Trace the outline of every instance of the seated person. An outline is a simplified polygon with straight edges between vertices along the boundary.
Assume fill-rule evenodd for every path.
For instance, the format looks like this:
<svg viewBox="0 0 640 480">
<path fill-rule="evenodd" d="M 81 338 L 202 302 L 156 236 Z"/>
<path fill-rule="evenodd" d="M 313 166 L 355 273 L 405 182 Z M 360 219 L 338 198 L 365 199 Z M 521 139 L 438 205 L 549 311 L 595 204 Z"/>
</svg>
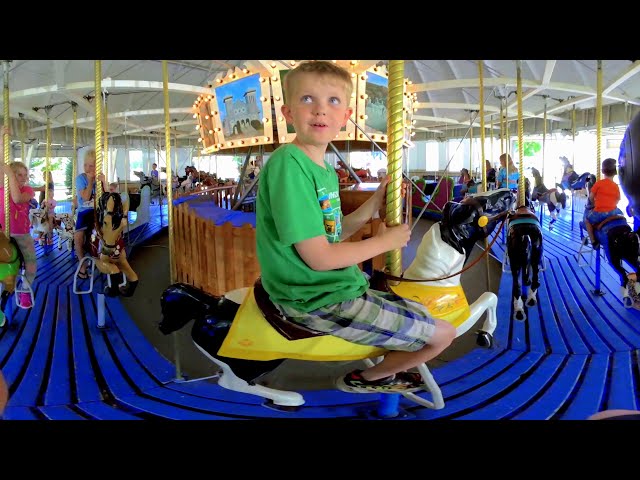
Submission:
<svg viewBox="0 0 640 480">
<path fill-rule="evenodd" d="M 619 186 L 613 181 L 613 177 L 617 174 L 616 160 L 612 158 L 607 158 L 602 163 L 602 174 L 606 177 L 598 181 L 591 187 L 589 195 L 589 202 L 585 209 L 584 221 L 586 229 L 594 249 L 600 245 L 594 233 L 594 225 L 599 224 L 607 218 L 614 215 L 624 215 L 617 205 L 621 198 Z"/>
<path fill-rule="evenodd" d="M 457 184 L 459 185 L 463 185 L 462 190 L 461 188 L 461 193 L 465 194 L 468 190 L 469 181 L 470 182 L 472 182 L 468 169 L 464 168 L 462 168 L 460 172 L 460 176 L 458 177 Z"/>
<path fill-rule="evenodd" d="M 54 191 L 54 182 L 50 171 L 43 171 L 43 179 L 46 185 L 35 187 L 34 186 L 32 190 L 40 192 L 38 203 L 41 206 L 45 199 L 45 192 L 48 188 L 49 193 Z M 52 193 L 50 198 L 53 198 L 53 193 Z"/>
<path fill-rule="evenodd" d="M 501 165 L 496 180 L 497 188 L 508 188 L 512 190 L 518 190 L 519 172 L 509 154 L 502 154 L 499 158 Z M 509 174 L 507 184 L 507 161 L 508 163 L 508 170 Z"/>
<path fill-rule="evenodd" d="M 152 164 L 152 169 L 150 173 L 150 176 L 153 182 L 154 178 L 156 180 L 158 180 L 159 176 L 159 173 L 157 169 L 157 164 L 155 163 Z"/>
</svg>

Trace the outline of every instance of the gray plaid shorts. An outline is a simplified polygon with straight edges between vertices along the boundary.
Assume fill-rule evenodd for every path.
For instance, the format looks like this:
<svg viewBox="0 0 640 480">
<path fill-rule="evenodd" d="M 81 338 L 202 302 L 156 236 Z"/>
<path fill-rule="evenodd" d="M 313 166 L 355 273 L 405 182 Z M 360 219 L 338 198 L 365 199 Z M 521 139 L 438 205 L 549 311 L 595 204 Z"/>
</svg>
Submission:
<svg viewBox="0 0 640 480">
<path fill-rule="evenodd" d="M 353 343 L 383 348 L 389 350 L 416 351 L 428 344 L 435 330 L 435 322 L 424 305 L 391 293 L 368 289 L 362 296 L 336 304 L 331 304 L 310 312 L 301 312 L 289 306 L 276 305 L 288 319 L 314 330 L 331 334 Z"/>
</svg>

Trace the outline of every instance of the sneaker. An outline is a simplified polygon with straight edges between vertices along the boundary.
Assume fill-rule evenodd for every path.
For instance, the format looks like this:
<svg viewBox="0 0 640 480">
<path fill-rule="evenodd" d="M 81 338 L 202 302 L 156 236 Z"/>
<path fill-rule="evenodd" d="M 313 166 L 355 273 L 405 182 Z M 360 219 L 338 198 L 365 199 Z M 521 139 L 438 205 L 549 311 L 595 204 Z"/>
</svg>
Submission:
<svg viewBox="0 0 640 480">
<path fill-rule="evenodd" d="M 367 381 L 361 376 L 362 370 L 354 370 L 343 377 L 339 377 L 336 381 L 336 387 L 340 390 L 348 392 L 363 393 L 408 393 L 420 389 L 424 386 L 424 382 L 421 376 L 417 373 L 405 372 L 400 372 L 395 375 L 373 381 Z"/>
<path fill-rule="evenodd" d="M 32 306 L 32 301 L 30 293 L 26 292 L 20 292 L 19 295 L 19 302 L 22 308 L 31 308 Z"/>
</svg>

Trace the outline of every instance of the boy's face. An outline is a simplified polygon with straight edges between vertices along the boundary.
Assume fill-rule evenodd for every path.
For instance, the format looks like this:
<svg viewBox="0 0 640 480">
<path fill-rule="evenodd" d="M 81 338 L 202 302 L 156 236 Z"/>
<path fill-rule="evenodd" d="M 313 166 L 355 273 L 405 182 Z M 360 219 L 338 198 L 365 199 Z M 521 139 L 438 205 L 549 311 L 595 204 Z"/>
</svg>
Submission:
<svg viewBox="0 0 640 480">
<path fill-rule="evenodd" d="M 349 100 L 346 96 L 345 86 L 341 81 L 330 76 L 305 73 L 297 77 L 297 84 L 293 86 L 291 96 L 282 108 L 282 112 L 287 122 L 295 127 L 297 141 L 302 143 L 325 147 L 330 142 L 334 140 L 341 128 L 345 126 L 352 112 L 349 106 Z"/>
</svg>

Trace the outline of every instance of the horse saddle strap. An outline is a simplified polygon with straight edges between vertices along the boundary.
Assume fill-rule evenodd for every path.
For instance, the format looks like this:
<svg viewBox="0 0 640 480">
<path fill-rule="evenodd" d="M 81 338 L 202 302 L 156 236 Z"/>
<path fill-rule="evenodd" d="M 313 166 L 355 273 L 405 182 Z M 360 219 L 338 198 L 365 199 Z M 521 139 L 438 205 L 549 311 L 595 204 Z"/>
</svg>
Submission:
<svg viewBox="0 0 640 480">
<path fill-rule="evenodd" d="M 614 220 L 624 220 L 626 223 L 626 219 L 625 216 L 621 215 L 613 215 L 594 225 L 593 226 L 594 231 L 599 230 L 605 225 L 610 222 Z"/>
<path fill-rule="evenodd" d="M 318 336 L 325 335 L 327 333 L 311 330 L 304 326 L 295 323 L 283 315 L 271 301 L 268 294 L 262 285 L 260 277 L 254 283 L 254 295 L 256 303 L 269 324 L 284 337 L 290 340 L 296 340 Z"/>
</svg>

